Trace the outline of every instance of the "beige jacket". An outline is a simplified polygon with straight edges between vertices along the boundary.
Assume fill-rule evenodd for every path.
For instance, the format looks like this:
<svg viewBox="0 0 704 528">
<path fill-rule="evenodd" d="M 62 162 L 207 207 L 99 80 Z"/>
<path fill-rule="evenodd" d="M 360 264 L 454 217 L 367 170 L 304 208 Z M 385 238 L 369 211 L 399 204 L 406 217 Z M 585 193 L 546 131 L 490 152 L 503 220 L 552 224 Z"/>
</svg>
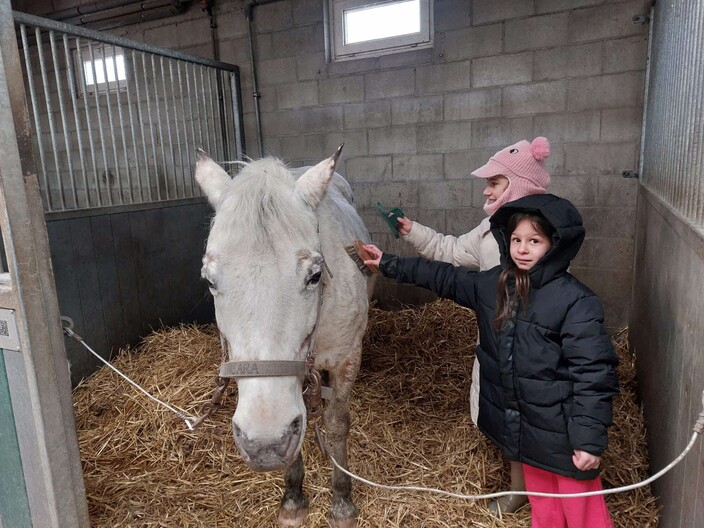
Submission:
<svg viewBox="0 0 704 528">
<path fill-rule="evenodd" d="M 478 226 L 468 233 L 457 237 L 438 233 L 432 229 L 414 221 L 413 226 L 409 234 L 403 237 L 407 241 L 425 258 L 451 263 L 456 266 L 461 266 L 482 271 L 490 269 L 500 264 L 500 254 L 498 245 L 490 230 L 490 217 L 486 217 Z M 470 412 L 473 423 L 477 424 L 479 407 L 480 367 L 475 355 L 472 373 L 472 379 L 470 389 Z"/>
<path fill-rule="evenodd" d="M 482 271 L 490 269 L 500 264 L 500 255 L 498 245 L 490 230 L 489 216 L 471 231 L 458 237 L 438 233 L 432 229 L 414 221 L 413 226 L 409 234 L 403 237 L 407 241 L 425 258 L 451 263 L 456 266 L 461 266 Z"/>
</svg>

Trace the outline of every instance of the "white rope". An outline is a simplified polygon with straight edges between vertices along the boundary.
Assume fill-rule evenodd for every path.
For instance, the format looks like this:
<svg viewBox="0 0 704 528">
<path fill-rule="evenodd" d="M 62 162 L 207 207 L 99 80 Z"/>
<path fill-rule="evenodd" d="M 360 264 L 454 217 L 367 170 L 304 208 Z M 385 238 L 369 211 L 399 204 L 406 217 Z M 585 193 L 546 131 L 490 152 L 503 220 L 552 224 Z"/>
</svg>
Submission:
<svg viewBox="0 0 704 528">
<path fill-rule="evenodd" d="M 524 491 L 510 491 L 485 494 L 471 495 L 455 493 L 440 489 L 415 486 L 388 485 L 376 483 L 354 474 L 343 467 L 328 453 L 329 458 L 339 470 L 354 479 L 370 486 L 388 490 L 401 491 L 416 491 L 433 493 L 465 500 L 477 500 L 490 499 L 513 495 L 559 498 L 573 498 L 612 494 L 629 491 L 649 484 L 661 477 L 679 463 L 691 449 L 698 436 L 702 434 L 704 427 L 704 391 L 702 397 L 703 408 L 699 415 L 694 427 L 694 431 L 687 446 L 679 456 L 664 468 L 644 481 L 637 483 L 620 487 L 580 493 L 564 494 Z"/>
<path fill-rule="evenodd" d="M 134 381 L 120 371 L 97 353 L 77 334 L 72 330 L 73 322 L 70 318 L 62 316 L 61 319 L 68 321 L 70 326 L 62 328 L 65 334 L 73 338 L 84 346 L 89 352 L 133 386 L 149 398 L 172 412 L 185 422 L 190 431 L 194 430 L 193 424 L 196 419 L 187 415 L 186 411 L 172 406 L 153 396 Z"/>
</svg>

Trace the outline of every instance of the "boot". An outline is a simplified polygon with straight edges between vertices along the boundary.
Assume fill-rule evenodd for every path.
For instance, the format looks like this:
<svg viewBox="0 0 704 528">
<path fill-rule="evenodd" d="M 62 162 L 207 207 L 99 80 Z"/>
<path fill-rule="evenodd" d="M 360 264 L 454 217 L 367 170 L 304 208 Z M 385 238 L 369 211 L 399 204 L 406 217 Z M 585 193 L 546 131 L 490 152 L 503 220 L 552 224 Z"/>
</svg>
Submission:
<svg viewBox="0 0 704 528">
<path fill-rule="evenodd" d="M 509 495 L 498 498 L 489 504 L 489 509 L 493 515 L 499 517 L 504 513 L 514 513 L 528 503 L 528 497 L 524 495 Z M 523 468 L 521 463 L 511 461 L 511 491 L 525 491 L 525 482 L 523 472 Z"/>
</svg>

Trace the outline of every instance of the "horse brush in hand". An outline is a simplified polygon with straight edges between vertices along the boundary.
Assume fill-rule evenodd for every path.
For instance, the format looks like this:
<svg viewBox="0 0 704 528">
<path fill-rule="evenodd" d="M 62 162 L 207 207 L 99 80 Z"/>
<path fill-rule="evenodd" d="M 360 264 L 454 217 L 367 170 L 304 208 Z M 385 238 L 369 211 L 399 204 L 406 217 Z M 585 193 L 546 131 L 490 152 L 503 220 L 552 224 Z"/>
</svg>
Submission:
<svg viewBox="0 0 704 528">
<path fill-rule="evenodd" d="M 352 245 L 345 246 L 345 250 L 365 276 L 371 277 L 374 273 L 379 273 L 379 269 L 375 266 L 371 267 L 364 263 L 365 260 L 373 260 L 373 258 L 364 247 L 364 243 L 360 240 L 355 240 Z"/>
</svg>

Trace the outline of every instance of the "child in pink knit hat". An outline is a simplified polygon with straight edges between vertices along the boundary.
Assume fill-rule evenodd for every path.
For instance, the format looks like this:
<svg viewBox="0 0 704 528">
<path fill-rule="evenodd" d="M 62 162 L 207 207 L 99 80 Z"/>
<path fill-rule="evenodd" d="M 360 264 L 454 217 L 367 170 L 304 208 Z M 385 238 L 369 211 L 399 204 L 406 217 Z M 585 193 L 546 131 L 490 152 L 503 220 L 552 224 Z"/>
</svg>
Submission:
<svg viewBox="0 0 704 528">
<path fill-rule="evenodd" d="M 528 195 L 545 193 L 550 181 L 550 176 L 543 163 L 551 151 L 547 138 L 537 137 L 532 142 L 522 140 L 501 150 L 492 156 L 486 164 L 470 173 L 487 181 L 483 194 L 487 200 L 483 207 L 488 216 L 473 230 L 461 236 L 444 235 L 406 217 L 398 218 L 398 229 L 402 235 L 423 257 L 483 271 L 500 265 L 500 255 L 498 245 L 490 230 L 489 217 L 505 204 Z M 479 407 L 480 366 L 475 357 L 470 392 L 470 407 L 472 420 L 476 425 Z M 511 495 L 490 503 L 491 511 L 515 512 L 527 502 L 526 496 Z M 517 462 L 511 462 L 511 490 L 524 492 L 525 486 L 522 465 Z"/>
</svg>

